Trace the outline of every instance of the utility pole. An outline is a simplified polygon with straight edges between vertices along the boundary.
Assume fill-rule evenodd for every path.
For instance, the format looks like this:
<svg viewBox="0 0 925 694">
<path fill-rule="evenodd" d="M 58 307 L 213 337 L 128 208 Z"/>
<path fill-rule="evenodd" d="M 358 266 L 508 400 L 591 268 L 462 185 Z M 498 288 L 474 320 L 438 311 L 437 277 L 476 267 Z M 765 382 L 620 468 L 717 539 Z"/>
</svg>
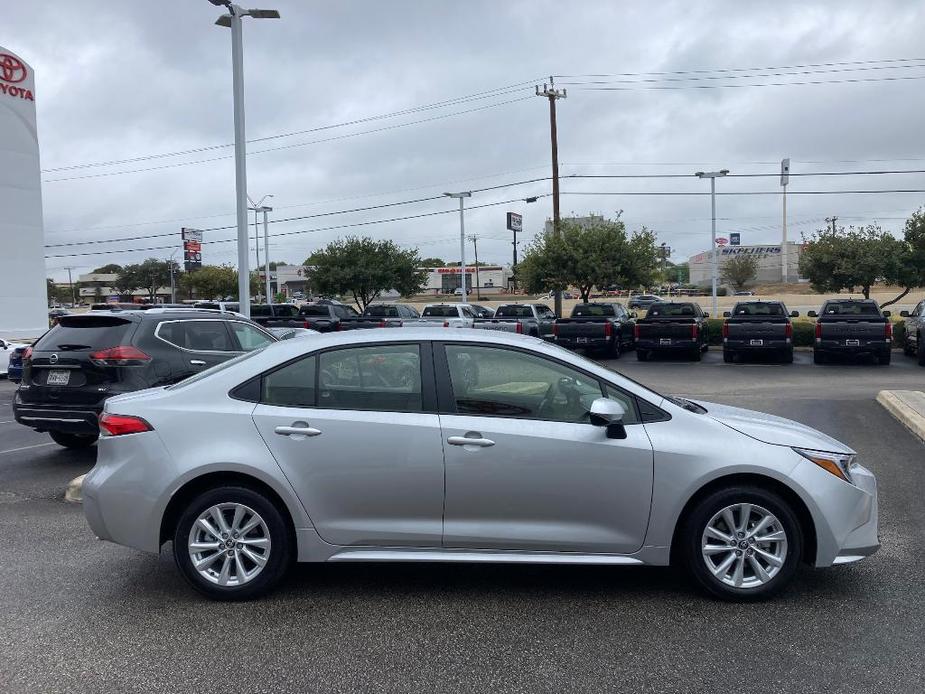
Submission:
<svg viewBox="0 0 925 694">
<path fill-rule="evenodd" d="M 460 302 L 464 304 L 467 300 L 466 284 L 465 240 L 464 217 L 464 200 L 472 195 L 471 191 L 465 191 L 456 193 L 444 193 L 445 196 L 459 199 L 460 240 L 460 251 L 461 295 Z"/>
<path fill-rule="evenodd" d="M 74 269 L 76 269 L 76 266 L 67 266 L 65 269 L 68 271 L 69 285 L 72 301 L 72 306 L 76 306 L 77 302 L 75 297 L 74 288 L 71 272 Z"/>
<path fill-rule="evenodd" d="M 718 308 L 717 296 L 718 280 L 717 247 L 716 242 L 716 220 L 715 197 L 715 182 L 716 178 L 725 176 L 729 173 L 729 169 L 723 169 L 719 171 L 709 172 L 700 171 L 694 174 L 700 179 L 709 178 L 711 185 L 711 255 L 712 299 L 712 316 L 717 318 Z"/>
<path fill-rule="evenodd" d="M 549 85 L 544 83 L 542 92 L 537 84 L 535 88 L 536 95 L 545 97 L 549 100 L 550 114 L 550 126 L 552 169 L 553 222 L 554 235 L 558 237 L 560 233 L 560 204 L 558 158 L 557 130 L 556 101 L 561 98 L 567 98 L 567 89 L 555 89 L 554 80 L 551 75 Z M 562 293 L 556 290 L 554 300 L 554 310 L 557 315 L 562 315 Z"/>
<path fill-rule="evenodd" d="M 475 276 L 477 300 L 481 301 L 480 292 L 479 264 L 477 250 L 477 235 L 470 235 L 469 238 L 473 243 L 474 248 L 475 270 Z"/>
<path fill-rule="evenodd" d="M 825 218 L 826 223 L 831 225 L 831 230 L 833 234 L 836 233 L 836 228 L 835 224 L 838 218 L 837 216 L 834 216 Z"/>
<path fill-rule="evenodd" d="M 781 248 L 782 270 L 782 280 L 785 284 L 788 280 L 788 258 L 787 235 L 787 199 L 786 194 L 789 181 L 790 159 L 786 158 L 781 161 L 781 173 L 780 184 L 783 190 L 782 203 L 783 208 L 782 213 L 782 241 Z"/>
</svg>

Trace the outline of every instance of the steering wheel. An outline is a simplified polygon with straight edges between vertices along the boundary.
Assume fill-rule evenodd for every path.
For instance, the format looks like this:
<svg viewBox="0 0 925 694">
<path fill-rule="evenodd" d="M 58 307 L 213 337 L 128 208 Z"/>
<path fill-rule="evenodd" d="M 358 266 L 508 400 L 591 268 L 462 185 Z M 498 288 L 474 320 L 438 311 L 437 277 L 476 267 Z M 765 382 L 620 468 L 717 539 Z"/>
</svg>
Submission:
<svg viewBox="0 0 925 694">
<path fill-rule="evenodd" d="M 562 377 L 550 384 L 546 391 L 542 400 L 537 410 L 537 414 L 541 416 L 548 414 L 551 409 L 556 406 L 555 399 L 560 394 L 565 396 L 567 410 L 575 409 L 580 411 L 580 393 L 575 384 L 574 380 L 568 377 Z"/>
</svg>

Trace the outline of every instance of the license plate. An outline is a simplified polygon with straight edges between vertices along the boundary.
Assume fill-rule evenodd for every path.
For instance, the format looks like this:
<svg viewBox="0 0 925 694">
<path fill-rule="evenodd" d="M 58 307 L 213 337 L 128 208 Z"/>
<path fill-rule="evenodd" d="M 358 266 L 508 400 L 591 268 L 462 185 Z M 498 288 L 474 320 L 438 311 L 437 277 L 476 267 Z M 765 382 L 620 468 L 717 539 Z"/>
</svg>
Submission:
<svg viewBox="0 0 925 694">
<path fill-rule="evenodd" d="M 670 346 L 671 344 L 671 339 L 669 338 L 660 338 L 659 343 L 661 345 L 665 345 Z"/>
<path fill-rule="evenodd" d="M 848 346 L 859 346 L 860 342 L 858 339 L 846 339 L 845 343 L 847 347 Z"/>
<path fill-rule="evenodd" d="M 753 346 L 763 346 L 763 339 L 751 339 L 750 341 L 750 345 Z"/>
<path fill-rule="evenodd" d="M 589 339 L 586 337 L 576 337 L 576 342 L 580 344 L 584 344 L 588 343 Z"/>
<path fill-rule="evenodd" d="M 66 385 L 69 383 L 70 371 L 64 370 L 50 370 L 46 380 L 46 385 Z"/>
</svg>

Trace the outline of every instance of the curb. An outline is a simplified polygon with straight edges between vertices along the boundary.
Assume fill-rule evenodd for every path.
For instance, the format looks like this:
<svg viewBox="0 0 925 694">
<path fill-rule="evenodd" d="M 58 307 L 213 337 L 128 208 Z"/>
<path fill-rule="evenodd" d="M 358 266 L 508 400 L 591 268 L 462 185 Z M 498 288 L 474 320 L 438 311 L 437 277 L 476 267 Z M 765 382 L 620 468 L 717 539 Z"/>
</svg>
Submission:
<svg viewBox="0 0 925 694">
<path fill-rule="evenodd" d="M 82 503 L 82 485 L 86 475 L 82 475 L 68 482 L 65 493 L 65 501 L 78 504 Z"/>
<path fill-rule="evenodd" d="M 894 391 L 884 390 L 879 392 L 876 399 L 887 411 L 903 424 L 916 436 L 925 443 L 925 394 L 921 391 L 902 390 Z"/>
</svg>

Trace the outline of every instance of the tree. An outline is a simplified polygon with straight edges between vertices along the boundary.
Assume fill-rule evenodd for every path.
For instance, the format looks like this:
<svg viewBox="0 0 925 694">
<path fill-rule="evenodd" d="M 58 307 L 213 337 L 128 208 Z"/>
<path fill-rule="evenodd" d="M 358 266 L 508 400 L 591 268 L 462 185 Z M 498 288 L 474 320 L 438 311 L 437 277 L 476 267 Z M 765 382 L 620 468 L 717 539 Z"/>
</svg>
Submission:
<svg viewBox="0 0 925 694">
<path fill-rule="evenodd" d="M 896 303 L 907 295 L 915 287 L 925 287 L 925 208 L 920 208 L 905 222 L 904 236 L 899 250 L 888 259 L 885 274 L 887 280 L 902 287 L 901 293 L 889 301 L 882 304 L 883 307 Z"/>
<path fill-rule="evenodd" d="M 577 287 L 583 301 L 588 301 L 592 287 L 625 286 L 647 286 L 652 282 L 658 270 L 658 253 L 653 232 L 643 228 L 628 239 L 623 221 L 602 220 L 585 227 L 564 219 L 560 224 L 560 235 L 556 235 L 551 231 L 540 234 L 527 248 L 522 262 L 518 264 L 518 277 L 528 291 L 534 293 L 551 290 L 562 291 L 571 286 Z"/>
<path fill-rule="evenodd" d="M 722 281 L 733 286 L 736 291 L 744 289 L 747 284 L 756 278 L 758 271 L 758 260 L 756 256 L 744 254 L 737 254 L 730 258 L 722 265 L 721 274 Z"/>
<path fill-rule="evenodd" d="M 122 267 L 121 271 L 117 275 L 114 285 L 120 295 L 129 295 L 142 286 L 141 283 L 140 266 L 136 264 L 130 264 Z"/>
<path fill-rule="evenodd" d="M 123 268 L 121 265 L 115 263 L 111 263 L 100 267 L 92 271 L 93 274 L 118 274 L 122 272 Z"/>
<path fill-rule="evenodd" d="M 851 291 L 859 286 L 864 297 L 869 298 L 871 287 L 878 281 L 903 283 L 908 280 L 904 275 L 909 271 L 904 261 L 908 250 L 906 244 L 874 224 L 862 228 L 848 227 L 835 230 L 828 229 L 817 231 L 804 247 L 799 263 L 800 273 L 809 279 L 813 289 L 819 293 L 846 290 Z"/>
<path fill-rule="evenodd" d="M 234 267 L 227 265 L 216 266 L 210 265 L 205 265 L 198 269 L 184 274 L 180 284 L 188 290 L 194 290 L 201 299 L 221 299 L 227 296 L 237 296 L 238 291 L 237 280 L 237 272 Z"/>
<path fill-rule="evenodd" d="M 420 260 L 420 267 L 427 268 L 445 267 L 446 265 L 445 261 L 439 258 L 433 257 L 428 257 Z"/>
<path fill-rule="evenodd" d="M 331 243 L 313 254 L 305 263 L 316 266 L 311 278 L 313 288 L 324 295 L 351 295 L 359 308 L 363 310 L 384 291 L 395 288 L 403 297 L 421 292 L 426 284 L 426 272 L 420 270 L 420 259 L 416 250 L 402 250 L 392 241 L 378 241 L 368 238 L 349 237 Z"/>
<path fill-rule="evenodd" d="M 665 274 L 665 280 L 670 283 L 677 284 L 685 284 L 689 282 L 689 264 L 685 262 L 683 263 L 674 264 L 669 261 L 666 265 Z"/>
</svg>

